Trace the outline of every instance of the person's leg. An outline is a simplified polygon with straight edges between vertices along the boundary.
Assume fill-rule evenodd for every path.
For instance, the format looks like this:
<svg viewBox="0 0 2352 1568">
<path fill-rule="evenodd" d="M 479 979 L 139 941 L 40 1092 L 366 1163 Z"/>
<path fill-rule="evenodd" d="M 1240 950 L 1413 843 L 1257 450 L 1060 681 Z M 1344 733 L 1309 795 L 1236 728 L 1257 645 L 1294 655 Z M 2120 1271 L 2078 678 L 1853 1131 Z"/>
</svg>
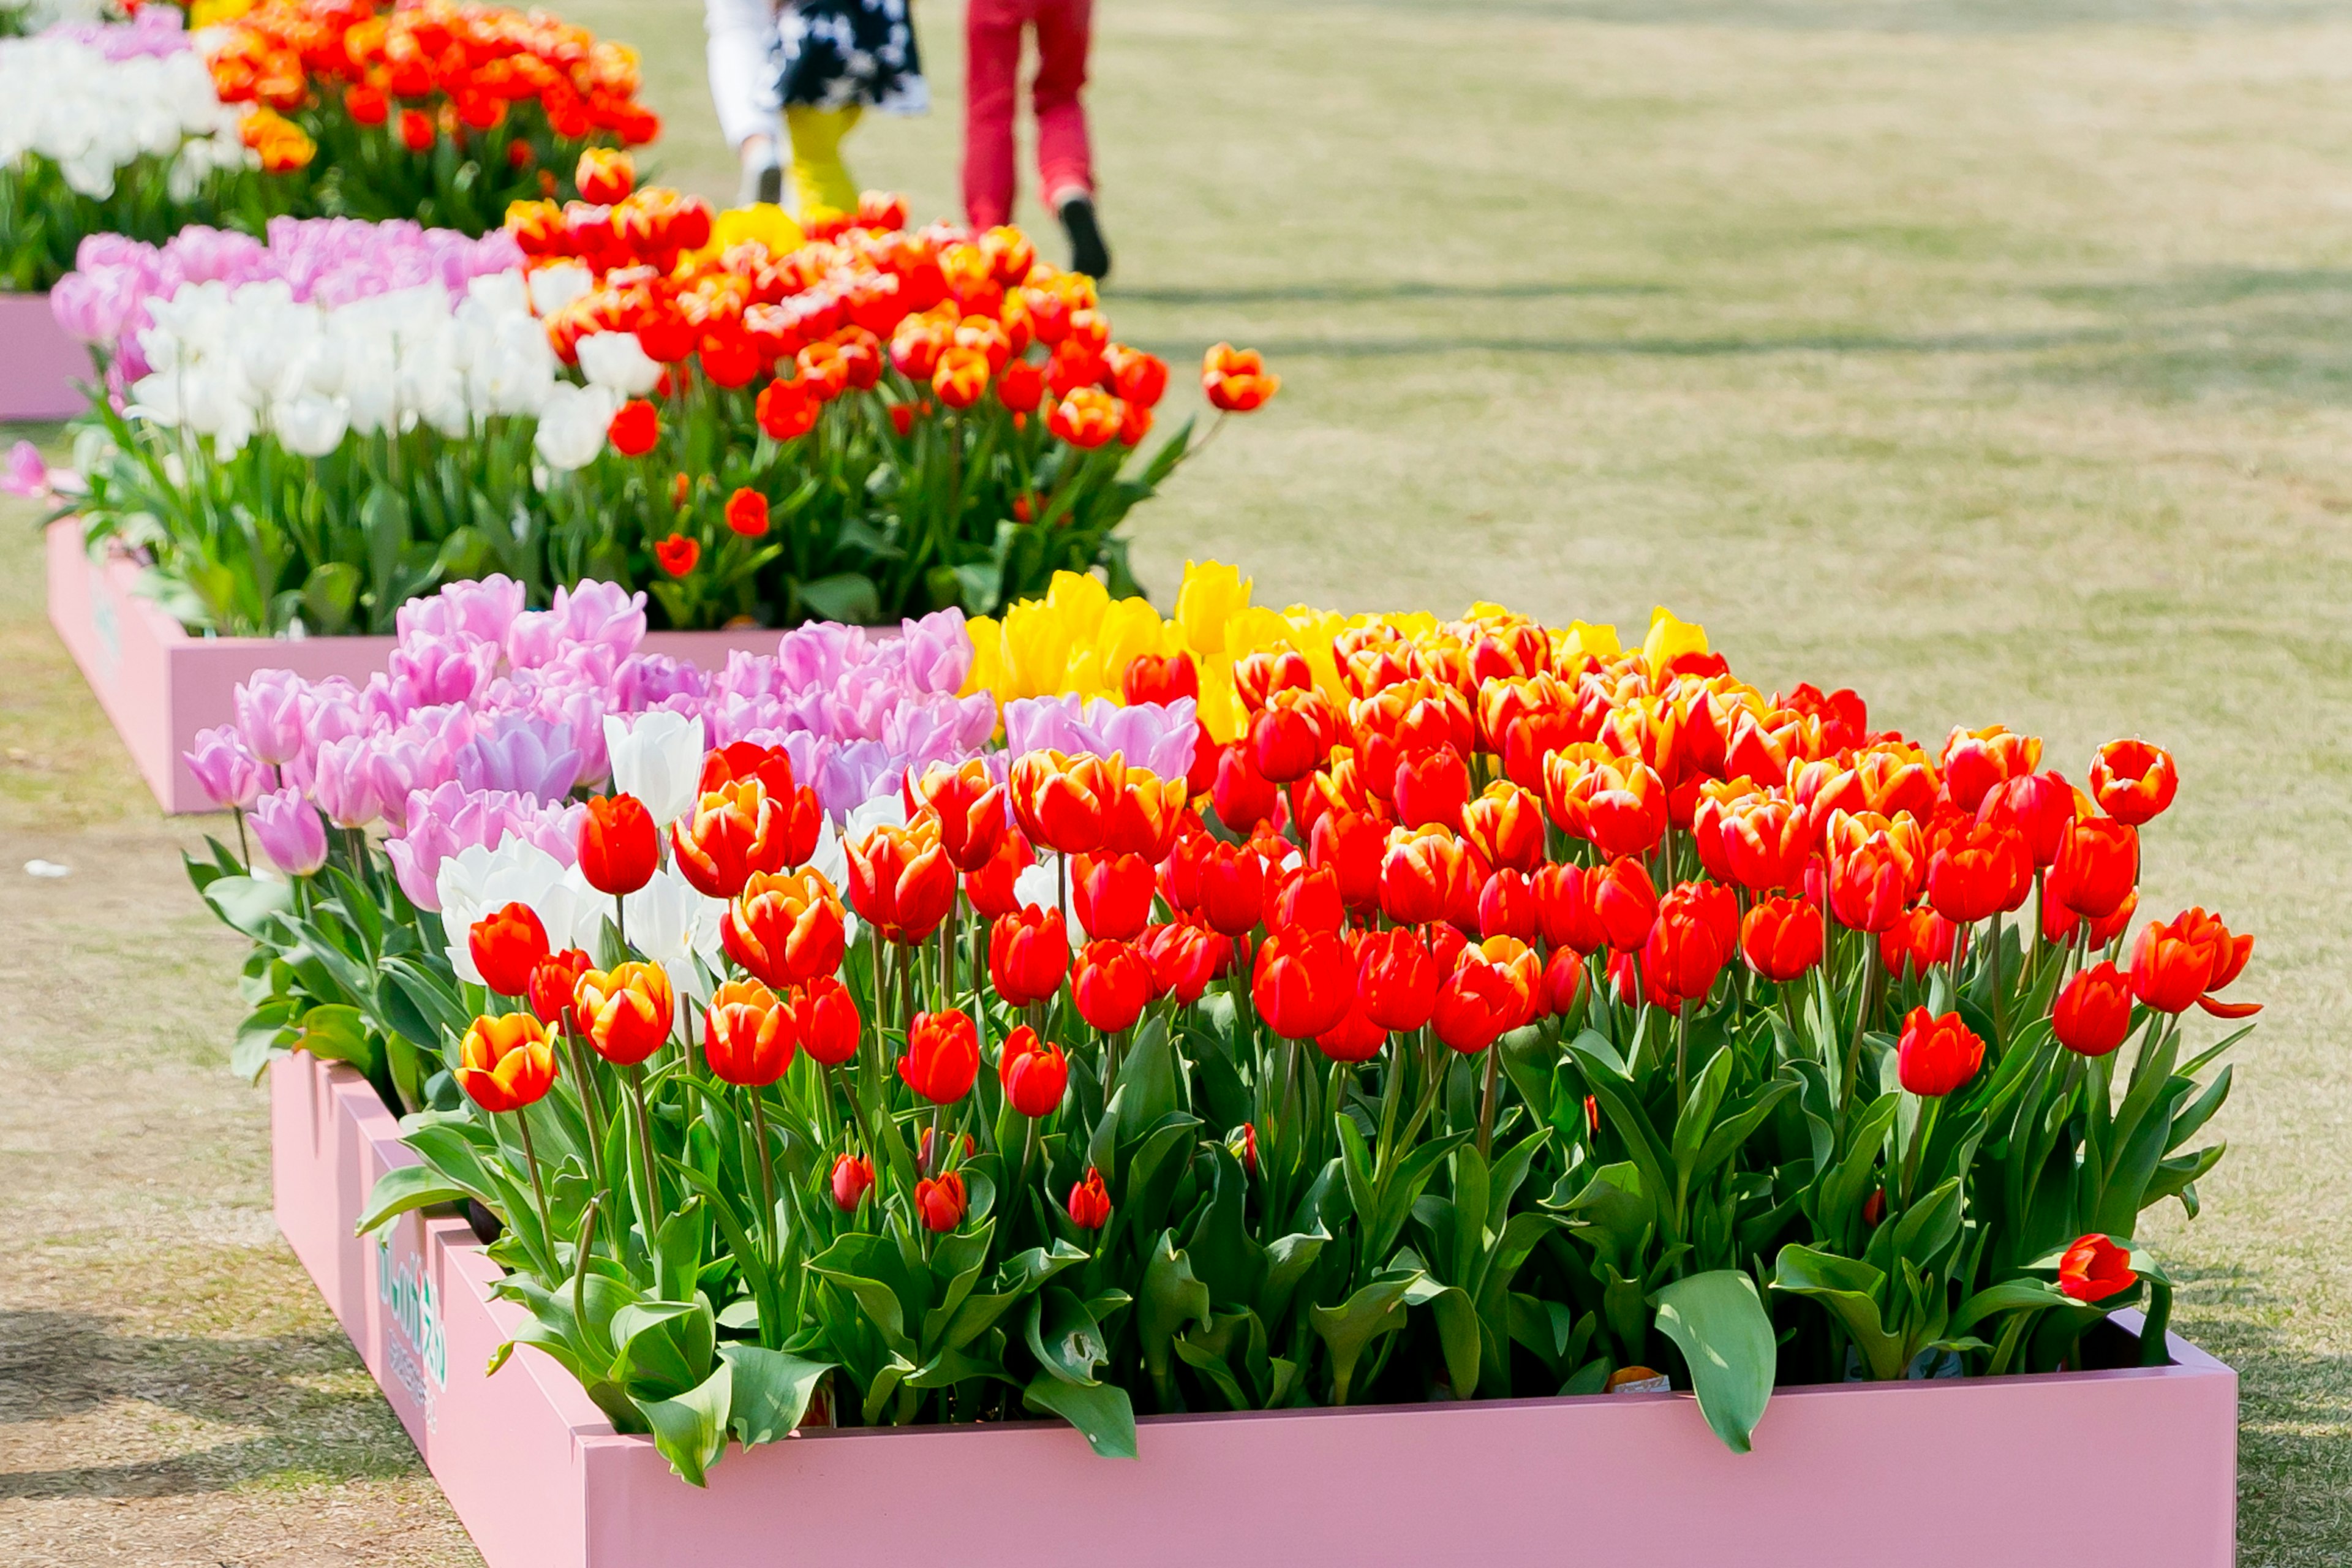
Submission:
<svg viewBox="0 0 2352 1568">
<path fill-rule="evenodd" d="M 1082 102 L 1090 39 L 1092 0 L 1041 0 L 1034 18 L 1041 62 L 1032 89 L 1037 128 L 1041 195 L 1061 221 L 1072 246 L 1071 269 L 1098 279 L 1108 276 L 1111 261 L 1096 216 L 1089 138 Z"/>
<path fill-rule="evenodd" d="M 804 223 L 814 207 L 823 206 L 851 214 L 856 209 L 859 191 L 841 155 L 838 144 L 861 118 L 862 109 L 855 105 L 840 110 L 823 110 L 803 105 L 789 105 L 784 112 L 792 147 L 791 181 L 796 214 Z"/>
<path fill-rule="evenodd" d="M 1041 197 L 1055 211 L 1073 196 L 1092 197 L 1094 187 L 1088 132 L 1081 97 L 1087 79 L 1092 0 L 1045 0 L 1036 7 L 1034 20 L 1039 63 L 1032 90 L 1037 127 L 1037 154 Z"/>
<path fill-rule="evenodd" d="M 776 200 L 780 181 L 776 116 L 771 82 L 775 21 L 767 0 L 706 0 L 707 70 L 714 105 L 723 135 L 738 153 L 741 172 L 740 201 Z"/>
<path fill-rule="evenodd" d="M 965 148 L 962 182 L 968 220 L 976 230 L 1009 223 L 1015 190 L 1014 119 L 1024 20 L 1020 0 L 970 0 L 967 9 L 967 77 Z"/>
</svg>

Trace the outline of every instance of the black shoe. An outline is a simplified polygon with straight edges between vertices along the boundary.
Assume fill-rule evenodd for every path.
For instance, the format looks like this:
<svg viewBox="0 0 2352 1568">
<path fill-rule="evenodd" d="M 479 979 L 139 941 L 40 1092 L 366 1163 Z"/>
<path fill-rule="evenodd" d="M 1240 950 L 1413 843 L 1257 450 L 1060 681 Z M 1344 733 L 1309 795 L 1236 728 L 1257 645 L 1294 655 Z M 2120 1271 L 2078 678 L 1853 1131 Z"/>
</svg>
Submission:
<svg viewBox="0 0 2352 1568">
<path fill-rule="evenodd" d="M 782 171 L 778 165 L 769 164 L 760 169 L 757 183 L 757 201 L 763 204 L 773 205 L 780 203 L 782 190 Z"/>
<path fill-rule="evenodd" d="M 1058 216 L 1070 242 L 1072 253 L 1071 270 L 1100 281 L 1108 277 L 1112 263 L 1098 225 L 1092 199 L 1079 195 L 1062 203 Z"/>
</svg>

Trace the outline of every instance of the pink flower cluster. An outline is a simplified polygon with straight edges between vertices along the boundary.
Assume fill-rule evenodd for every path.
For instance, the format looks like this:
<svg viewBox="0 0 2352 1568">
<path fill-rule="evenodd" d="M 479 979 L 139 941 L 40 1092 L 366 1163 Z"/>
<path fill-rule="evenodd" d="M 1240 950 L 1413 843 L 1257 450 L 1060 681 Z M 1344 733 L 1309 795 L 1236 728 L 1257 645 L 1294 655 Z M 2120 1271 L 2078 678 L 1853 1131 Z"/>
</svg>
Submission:
<svg viewBox="0 0 2352 1568">
<path fill-rule="evenodd" d="M 194 47 L 194 39 L 185 28 L 183 12 L 171 5 L 142 5 L 124 24 L 110 24 L 94 21 L 61 21 L 44 30 L 43 37 L 67 39 L 90 47 L 110 61 L 177 54 Z"/>
<path fill-rule="evenodd" d="M 733 655 L 719 673 L 638 651 L 646 631 L 645 596 L 602 582 L 558 591 L 549 610 L 527 611 L 522 584 L 499 576 L 455 585 L 403 607 L 389 666 L 360 687 L 340 678 L 310 682 L 283 670 L 262 672 L 236 690 L 236 722 L 203 732 L 185 758 L 207 796 L 223 808 L 245 811 L 264 856 L 290 876 L 313 872 L 325 858 L 325 827 L 379 831 L 404 892 L 422 909 L 438 909 L 436 881 L 443 861 L 467 848 L 520 837 L 569 865 L 576 854 L 579 791 L 599 788 L 615 773 L 611 749 L 633 731 L 636 715 L 669 713 L 697 725 L 713 746 L 744 739 L 782 747 L 835 820 L 936 762 L 959 762 L 988 745 L 997 719 L 989 696 L 957 697 L 972 657 L 959 611 L 905 623 L 900 637 L 875 643 L 853 628 L 814 625 L 782 634 L 776 656 Z"/>
<path fill-rule="evenodd" d="M 286 282 L 294 301 L 332 307 L 435 281 L 457 296 L 474 277 L 520 268 L 523 258 L 512 237 L 501 229 L 478 238 L 400 219 L 373 224 L 352 219 L 278 217 L 268 221 L 267 243 L 240 233 L 194 225 L 160 247 L 107 233 L 86 237 L 76 252 L 76 268 L 51 289 L 52 310 L 68 332 L 105 351 L 118 381 L 125 384 L 150 372 L 138 336 L 151 323 L 150 301 L 173 297 L 184 286 L 215 281 L 233 286 L 272 279 Z"/>
</svg>

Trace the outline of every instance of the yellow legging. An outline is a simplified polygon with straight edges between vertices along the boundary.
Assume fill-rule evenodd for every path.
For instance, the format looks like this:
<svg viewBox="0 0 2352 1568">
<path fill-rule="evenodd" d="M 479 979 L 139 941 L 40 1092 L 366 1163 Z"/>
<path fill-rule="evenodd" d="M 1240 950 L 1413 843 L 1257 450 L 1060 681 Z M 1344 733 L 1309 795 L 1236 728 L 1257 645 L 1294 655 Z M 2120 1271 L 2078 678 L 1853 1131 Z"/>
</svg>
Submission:
<svg viewBox="0 0 2352 1568">
<path fill-rule="evenodd" d="M 839 143 L 862 117 L 861 105 L 835 110 L 793 105 L 785 107 L 785 118 L 791 145 L 790 179 L 796 213 L 803 223 L 819 205 L 852 214 L 857 208 L 858 188 L 841 157 Z"/>
</svg>

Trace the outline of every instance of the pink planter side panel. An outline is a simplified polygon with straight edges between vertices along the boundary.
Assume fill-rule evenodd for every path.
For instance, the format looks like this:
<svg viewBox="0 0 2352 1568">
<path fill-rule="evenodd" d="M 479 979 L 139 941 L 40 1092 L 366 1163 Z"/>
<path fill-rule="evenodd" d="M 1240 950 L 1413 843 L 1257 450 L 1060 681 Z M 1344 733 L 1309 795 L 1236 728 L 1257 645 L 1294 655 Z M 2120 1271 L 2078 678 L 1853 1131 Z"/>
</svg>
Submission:
<svg viewBox="0 0 2352 1568">
<path fill-rule="evenodd" d="M 49 524 L 45 540 L 48 616 L 156 798 L 170 808 L 173 775 L 186 773 L 171 746 L 172 646 L 185 640 L 182 629 L 150 601 L 130 592 L 131 570 L 117 563 L 93 561 L 85 549 L 79 524 L 69 519 Z"/>
<path fill-rule="evenodd" d="M 0 421 L 59 421 L 81 413 L 88 404 L 81 384 L 94 381 L 96 374 L 88 348 L 58 323 L 46 294 L 0 293 Z"/>
<path fill-rule="evenodd" d="M 486 1358 L 522 1321 L 519 1307 L 488 1297 L 498 1273 L 459 1222 L 408 1217 L 362 1250 L 351 1278 L 340 1249 L 313 1247 L 322 1192 L 364 1192 L 341 1173 L 404 1162 L 393 1124 L 354 1074 L 300 1059 L 273 1068 L 273 1132 L 281 1224 L 338 1309 L 364 1280 L 352 1336 L 491 1568 L 762 1568 L 872 1561 L 877 1541 L 918 1539 L 941 1519 L 998 1521 L 957 1535 L 957 1568 L 1025 1568 L 1051 1558 L 1022 1521 L 1075 1518 L 1127 1568 L 1193 1568 L 1209 1554 L 1237 1563 L 1579 1563 L 1622 1561 L 1683 1568 L 1874 1568 L 1894 1553 L 1915 1568 L 1973 1568 L 2032 1561 L 2147 1568 L 2225 1568 L 2233 1561 L 2236 1393 L 2232 1372 L 2174 1337 L 2174 1367 L 2011 1380 L 1789 1389 L 1776 1395 L 1748 1457 L 1725 1451 L 1684 1394 L 1144 1419 L 1138 1463 L 1096 1460 L 1077 1435 L 1057 1425 L 814 1432 L 724 1459 L 702 1491 L 677 1480 L 646 1438 L 616 1436 L 566 1373 L 533 1350 L 488 1377 Z M 1921 1486 L 1948 1500 L 1922 1528 Z"/>
</svg>

